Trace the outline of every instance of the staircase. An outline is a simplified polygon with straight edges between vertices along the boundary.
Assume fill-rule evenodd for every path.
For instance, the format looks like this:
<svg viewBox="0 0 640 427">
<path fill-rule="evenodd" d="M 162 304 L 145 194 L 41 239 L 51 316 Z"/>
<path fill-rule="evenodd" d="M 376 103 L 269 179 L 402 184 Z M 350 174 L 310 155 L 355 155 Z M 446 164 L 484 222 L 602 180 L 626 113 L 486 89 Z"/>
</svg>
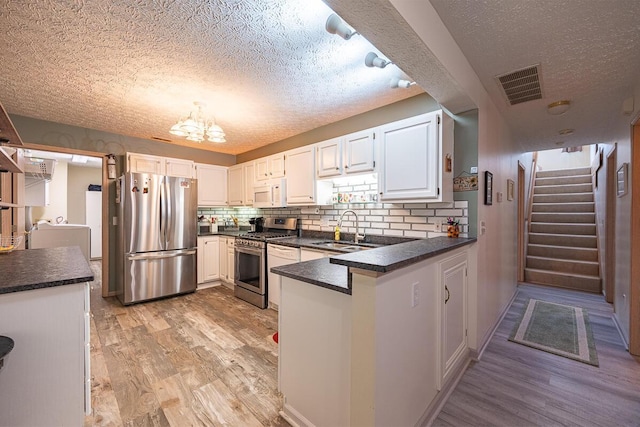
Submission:
<svg viewBox="0 0 640 427">
<path fill-rule="evenodd" d="M 537 172 L 535 181 L 525 273 L 525 281 L 596 293 L 601 293 L 601 280 L 599 270 L 594 199 L 591 178 L 591 169 L 584 168 Z"/>
</svg>

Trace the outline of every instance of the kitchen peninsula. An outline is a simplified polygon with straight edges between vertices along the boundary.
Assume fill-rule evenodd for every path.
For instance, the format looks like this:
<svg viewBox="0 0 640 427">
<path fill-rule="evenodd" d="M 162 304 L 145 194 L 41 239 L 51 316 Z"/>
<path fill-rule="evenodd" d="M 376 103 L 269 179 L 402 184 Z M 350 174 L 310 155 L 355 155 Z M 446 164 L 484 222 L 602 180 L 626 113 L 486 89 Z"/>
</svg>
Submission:
<svg viewBox="0 0 640 427">
<path fill-rule="evenodd" d="M 283 276 L 279 312 L 279 387 L 284 396 L 283 416 L 295 425 L 419 425 L 429 419 L 458 374 L 468 364 L 467 330 L 468 289 L 476 289 L 473 277 L 467 274 L 475 257 L 476 238 L 438 238 L 424 239 L 274 268 L 272 271 Z"/>
<path fill-rule="evenodd" d="M 85 411 L 90 412 L 89 323 L 89 282 L 95 278 L 79 247 L 59 247 L 56 248 L 19 250 L 0 256 L 0 335 L 9 336 L 15 343 L 13 350 L 5 359 L 4 367 L 0 373 L 0 426 L 62 425 L 82 425 Z"/>
</svg>

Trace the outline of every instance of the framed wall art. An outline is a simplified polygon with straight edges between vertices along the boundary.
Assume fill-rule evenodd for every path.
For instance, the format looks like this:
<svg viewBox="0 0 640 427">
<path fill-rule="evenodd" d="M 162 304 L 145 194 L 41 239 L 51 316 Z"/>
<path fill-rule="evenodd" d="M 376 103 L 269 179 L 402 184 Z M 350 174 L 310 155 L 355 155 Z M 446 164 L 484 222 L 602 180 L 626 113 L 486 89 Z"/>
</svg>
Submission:
<svg viewBox="0 0 640 427">
<path fill-rule="evenodd" d="M 617 171 L 616 184 L 616 191 L 618 198 L 623 196 L 627 193 L 628 183 L 627 185 L 628 173 L 628 163 L 623 163 Z"/>
<path fill-rule="evenodd" d="M 491 172 L 487 171 L 485 171 L 484 203 L 486 205 L 492 205 L 493 197 L 493 176 Z"/>
</svg>

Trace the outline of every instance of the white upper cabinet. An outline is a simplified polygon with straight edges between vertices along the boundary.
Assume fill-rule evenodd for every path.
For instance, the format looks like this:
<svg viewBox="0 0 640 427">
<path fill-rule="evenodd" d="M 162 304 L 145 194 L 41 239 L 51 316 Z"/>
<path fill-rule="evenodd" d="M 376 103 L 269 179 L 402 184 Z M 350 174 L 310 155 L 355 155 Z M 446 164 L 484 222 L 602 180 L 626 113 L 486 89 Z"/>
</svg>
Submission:
<svg viewBox="0 0 640 427">
<path fill-rule="evenodd" d="M 317 160 L 317 165 L 316 163 L 318 177 L 323 178 L 341 175 L 343 170 L 342 155 L 342 137 L 336 138 L 316 144 Z"/>
<path fill-rule="evenodd" d="M 209 206 L 213 207 L 220 206 L 228 206 L 227 195 L 228 190 L 227 185 L 227 167 L 203 164 L 196 164 L 196 174 L 198 182 L 198 206 Z"/>
<path fill-rule="evenodd" d="M 371 172 L 375 170 L 375 162 L 374 129 L 369 129 L 326 141 L 316 144 L 317 159 L 316 163 L 317 171 L 318 178 L 326 178 L 349 174 L 365 172 Z"/>
<path fill-rule="evenodd" d="M 373 130 L 367 130 L 350 134 L 344 137 L 343 147 L 344 145 L 344 170 L 347 174 L 352 173 L 367 172 L 374 171 L 375 167 L 375 156 L 374 139 L 375 135 Z"/>
<path fill-rule="evenodd" d="M 178 177 L 190 178 L 194 177 L 194 162 L 189 160 L 169 158 L 146 154 L 132 153 L 127 153 L 127 172 L 136 173 L 148 173 L 171 176 Z"/>
<path fill-rule="evenodd" d="M 434 202 L 447 202 L 453 200 L 452 184 L 453 178 L 453 119 L 439 111 L 425 114 L 384 125 L 378 128 L 381 143 L 378 182 L 381 201 Z"/>
<path fill-rule="evenodd" d="M 127 153 L 127 172 L 136 173 L 147 173 L 163 175 L 165 174 L 165 159 L 161 157 L 152 155 L 132 153 Z"/>
<path fill-rule="evenodd" d="M 317 182 L 315 176 L 315 147 L 312 145 L 291 150 L 286 153 L 287 159 L 287 185 L 286 189 L 287 195 L 286 200 L 288 205 L 311 205 L 330 204 L 331 198 L 332 186 L 330 182 Z"/>
<path fill-rule="evenodd" d="M 230 206 L 243 206 L 245 203 L 244 169 L 242 164 L 228 167 L 228 201 Z"/>
<path fill-rule="evenodd" d="M 253 205 L 254 168 L 254 165 L 253 161 L 233 166 L 228 168 L 228 200 L 230 206 L 249 206 Z"/>
<path fill-rule="evenodd" d="M 191 178 L 195 177 L 194 170 L 195 165 L 193 161 L 178 159 L 174 159 L 166 158 L 165 161 L 165 174 L 169 176 L 178 177 Z"/>
<path fill-rule="evenodd" d="M 255 160 L 255 181 L 262 181 L 274 178 L 280 178 L 285 176 L 285 157 L 284 153 L 281 153 L 273 155 Z"/>
</svg>

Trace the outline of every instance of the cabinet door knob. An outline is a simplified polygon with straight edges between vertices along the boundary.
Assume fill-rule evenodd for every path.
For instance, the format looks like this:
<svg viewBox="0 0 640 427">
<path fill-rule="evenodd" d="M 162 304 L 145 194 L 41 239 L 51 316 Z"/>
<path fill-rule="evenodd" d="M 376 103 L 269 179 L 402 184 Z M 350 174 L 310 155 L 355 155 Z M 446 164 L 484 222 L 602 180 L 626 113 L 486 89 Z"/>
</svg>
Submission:
<svg viewBox="0 0 640 427">
<path fill-rule="evenodd" d="M 350 167 L 347 165 L 345 165 L 345 169 L 348 169 Z"/>
<path fill-rule="evenodd" d="M 447 286 L 445 285 L 446 298 L 445 299 L 445 304 L 449 301 L 450 297 L 450 293 Z"/>
<path fill-rule="evenodd" d="M 337 170 L 339 170 L 339 167 L 334 168 Z"/>
</svg>

